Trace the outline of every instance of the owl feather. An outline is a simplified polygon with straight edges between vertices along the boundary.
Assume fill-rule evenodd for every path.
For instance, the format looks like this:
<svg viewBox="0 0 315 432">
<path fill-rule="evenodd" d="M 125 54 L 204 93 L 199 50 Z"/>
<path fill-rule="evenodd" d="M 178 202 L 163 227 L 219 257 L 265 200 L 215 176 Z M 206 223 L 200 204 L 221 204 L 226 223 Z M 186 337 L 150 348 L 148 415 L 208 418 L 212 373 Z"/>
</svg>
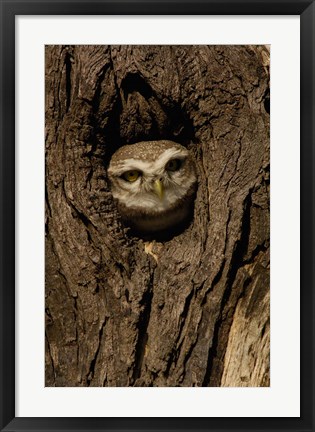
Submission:
<svg viewBox="0 0 315 432">
<path fill-rule="evenodd" d="M 151 233 L 168 230 L 181 224 L 189 217 L 193 205 L 197 184 L 196 166 L 192 155 L 185 147 L 172 141 L 166 140 L 147 141 L 121 147 L 112 157 L 108 169 L 108 174 L 111 184 L 112 194 L 117 204 L 118 209 L 124 223 L 140 233 Z"/>
</svg>

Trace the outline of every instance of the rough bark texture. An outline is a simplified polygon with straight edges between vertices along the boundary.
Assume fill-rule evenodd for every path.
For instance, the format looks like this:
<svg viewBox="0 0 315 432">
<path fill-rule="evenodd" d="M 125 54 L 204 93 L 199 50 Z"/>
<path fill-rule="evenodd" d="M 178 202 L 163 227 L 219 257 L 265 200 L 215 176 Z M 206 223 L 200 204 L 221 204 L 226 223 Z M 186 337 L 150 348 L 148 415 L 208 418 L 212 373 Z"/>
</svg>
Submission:
<svg viewBox="0 0 315 432">
<path fill-rule="evenodd" d="M 269 71 L 268 50 L 262 46 L 46 46 L 46 386 L 269 386 Z M 106 170 L 111 155 L 123 144 L 169 138 L 188 147 L 197 159 L 199 182 L 193 221 L 186 230 L 164 242 L 149 242 L 130 236 L 120 221 L 111 196 Z"/>
</svg>

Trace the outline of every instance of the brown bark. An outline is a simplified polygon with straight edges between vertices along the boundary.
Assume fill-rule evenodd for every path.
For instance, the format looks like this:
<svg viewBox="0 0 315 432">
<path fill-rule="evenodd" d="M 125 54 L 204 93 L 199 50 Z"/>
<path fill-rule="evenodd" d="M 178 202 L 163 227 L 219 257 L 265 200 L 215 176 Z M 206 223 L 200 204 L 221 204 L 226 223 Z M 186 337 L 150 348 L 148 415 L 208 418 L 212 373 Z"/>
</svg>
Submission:
<svg viewBox="0 0 315 432">
<path fill-rule="evenodd" d="M 269 173 L 268 52 L 264 47 L 246 46 L 46 46 L 46 386 L 269 386 Z M 169 138 L 188 147 L 197 159 L 199 183 L 193 220 L 188 228 L 166 241 L 146 242 L 130 235 L 122 225 L 112 200 L 106 170 L 111 155 L 123 144 Z"/>
</svg>

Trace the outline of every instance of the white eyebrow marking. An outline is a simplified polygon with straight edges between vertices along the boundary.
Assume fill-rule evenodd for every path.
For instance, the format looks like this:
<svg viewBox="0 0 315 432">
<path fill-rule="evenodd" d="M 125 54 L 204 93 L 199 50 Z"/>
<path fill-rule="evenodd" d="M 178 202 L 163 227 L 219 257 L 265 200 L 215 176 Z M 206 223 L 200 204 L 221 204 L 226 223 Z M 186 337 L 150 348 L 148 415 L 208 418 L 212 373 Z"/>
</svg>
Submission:
<svg viewBox="0 0 315 432">
<path fill-rule="evenodd" d="M 153 174 L 160 171 L 166 164 L 171 158 L 181 157 L 185 157 L 189 154 L 187 150 L 172 148 L 174 149 L 168 149 L 162 153 L 158 159 L 149 162 L 138 159 L 132 158 L 125 159 L 125 160 L 111 168 L 108 169 L 108 173 L 118 176 L 129 170 L 135 169 L 144 172 L 150 172 Z"/>
</svg>

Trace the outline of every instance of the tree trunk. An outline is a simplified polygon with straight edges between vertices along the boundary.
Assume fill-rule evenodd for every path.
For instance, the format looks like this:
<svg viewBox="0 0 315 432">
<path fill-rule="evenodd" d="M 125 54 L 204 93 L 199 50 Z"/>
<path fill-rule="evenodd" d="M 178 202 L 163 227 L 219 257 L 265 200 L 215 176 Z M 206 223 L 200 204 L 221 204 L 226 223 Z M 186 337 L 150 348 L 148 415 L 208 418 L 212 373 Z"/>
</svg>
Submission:
<svg viewBox="0 0 315 432">
<path fill-rule="evenodd" d="M 269 386 L 269 54 L 265 46 L 46 46 L 46 386 Z M 188 228 L 166 241 L 148 241 L 132 236 L 122 224 L 112 199 L 106 170 L 112 154 L 124 144 L 168 138 L 189 148 L 197 161 L 198 186 L 193 219 Z"/>
</svg>

